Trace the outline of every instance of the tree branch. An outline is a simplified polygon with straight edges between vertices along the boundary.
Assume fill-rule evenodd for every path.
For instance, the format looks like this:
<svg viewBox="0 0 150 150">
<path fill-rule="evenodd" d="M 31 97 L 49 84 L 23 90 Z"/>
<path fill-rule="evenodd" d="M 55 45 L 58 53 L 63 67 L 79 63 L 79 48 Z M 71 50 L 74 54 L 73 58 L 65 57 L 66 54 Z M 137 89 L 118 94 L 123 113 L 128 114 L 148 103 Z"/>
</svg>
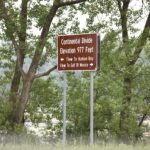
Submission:
<svg viewBox="0 0 150 150">
<path fill-rule="evenodd" d="M 11 40 L 15 48 L 16 53 L 17 57 L 17 61 L 20 72 L 23 78 L 25 78 L 25 74 L 26 75 L 22 67 L 22 62 L 21 64 L 22 57 L 21 59 L 20 49 L 14 37 L 12 37 Z"/>
<path fill-rule="evenodd" d="M 141 119 L 138 124 L 138 127 L 142 127 L 141 126 L 146 118 L 147 117 L 147 113 L 144 113 Z"/>
<path fill-rule="evenodd" d="M 34 55 L 29 69 L 28 73 L 33 75 L 34 78 L 34 74 L 35 74 L 40 60 L 42 55 L 43 49 L 45 45 L 46 40 L 49 30 L 51 24 L 53 19 L 56 14 L 58 7 L 56 4 L 55 0 L 52 7 L 51 7 L 47 16 L 47 18 L 42 30 L 41 33 L 37 47 L 36 47 Z"/>
<path fill-rule="evenodd" d="M 150 38 L 150 11 L 146 21 L 145 26 L 141 35 L 138 41 L 137 42 L 136 50 L 131 58 L 129 62 L 130 65 L 135 64 L 137 60 L 138 59 L 140 54 L 143 49 L 144 45 L 145 45 L 148 38 Z"/>
<path fill-rule="evenodd" d="M 51 68 L 45 72 L 44 73 L 40 73 L 34 76 L 34 78 L 37 78 L 49 75 L 49 74 L 57 68 L 57 65 Z"/>
<path fill-rule="evenodd" d="M 21 64 L 21 60 L 20 47 L 18 45 L 16 40 L 14 36 L 15 30 L 13 29 L 17 29 L 17 28 L 11 19 L 10 15 L 9 14 L 7 9 L 6 9 L 4 0 L 1 0 L 0 3 L 0 14 L 3 19 L 4 19 L 5 25 L 9 33 L 8 36 L 9 38 L 12 42 L 16 52 L 17 57 L 17 61 L 19 68 L 19 69 L 21 73 L 23 78 L 25 77 L 25 72 L 24 72 Z"/>
<path fill-rule="evenodd" d="M 117 0 L 118 6 L 120 12 L 121 20 L 122 34 L 122 38 L 124 43 L 126 43 L 127 40 L 128 42 L 128 36 L 127 21 L 127 13 L 130 2 L 130 0 L 122 0 L 123 1 L 121 2 L 122 1 L 120 0 Z M 121 3 L 122 3 L 124 3 L 122 5 L 121 7 Z"/>
<path fill-rule="evenodd" d="M 18 56 L 20 53 L 19 63 L 17 63 L 18 68 L 20 65 L 21 71 L 23 66 L 25 55 L 26 45 L 27 29 L 27 7 L 29 0 L 22 0 L 21 7 L 20 18 L 19 23 L 20 21 L 20 28 L 18 32 L 19 42 L 19 52 Z M 20 73 L 23 74 L 23 73 L 24 72 Z"/>
<path fill-rule="evenodd" d="M 53 2 L 53 6 L 51 7 L 47 16 L 47 18 L 42 30 L 41 35 L 39 39 L 39 41 L 35 51 L 35 53 L 32 60 L 28 73 L 34 75 L 36 72 L 40 59 L 42 55 L 43 49 L 45 45 L 46 40 L 49 30 L 51 24 L 53 19 L 55 16 L 58 9 L 59 8 L 63 6 L 76 4 L 79 3 L 87 1 L 85 0 L 75 0 L 63 2 L 60 1 L 62 0 L 56 0 Z"/>
<path fill-rule="evenodd" d="M 122 11 L 121 2 L 120 0 L 117 0 L 118 6 L 120 13 Z"/>
<path fill-rule="evenodd" d="M 24 44 L 26 40 L 26 36 L 27 32 L 26 34 L 27 26 L 27 5 L 29 0 L 22 0 L 21 8 L 20 17 L 20 24 L 21 28 L 20 26 L 19 36 L 19 40 L 22 44 L 23 42 L 23 47 L 25 47 Z"/>
<path fill-rule="evenodd" d="M 69 0 L 65 2 L 59 2 L 58 7 L 61 7 L 75 4 L 81 3 L 86 1 L 88 0 Z"/>
</svg>

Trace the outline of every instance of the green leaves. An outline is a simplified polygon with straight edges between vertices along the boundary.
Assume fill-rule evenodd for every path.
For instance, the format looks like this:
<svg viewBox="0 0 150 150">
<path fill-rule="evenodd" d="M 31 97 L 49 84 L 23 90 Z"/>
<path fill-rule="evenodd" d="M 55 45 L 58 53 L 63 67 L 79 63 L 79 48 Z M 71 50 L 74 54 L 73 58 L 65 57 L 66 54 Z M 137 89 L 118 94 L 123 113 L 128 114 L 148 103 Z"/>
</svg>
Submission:
<svg viewBox="0 0 150 150">
<path fill-rule="evenodd" d="M 44 5 L 40 4 L 35 4 L 33 7 L 33 9 L 32 7 L 29 13 L 29 16 L 34 19 L 35 19 L 36 23 L 37 23 L 37 27 L 43 27 L 44 24 L 47 18 L 48 11 L 48 7 Z"/>
</svg>

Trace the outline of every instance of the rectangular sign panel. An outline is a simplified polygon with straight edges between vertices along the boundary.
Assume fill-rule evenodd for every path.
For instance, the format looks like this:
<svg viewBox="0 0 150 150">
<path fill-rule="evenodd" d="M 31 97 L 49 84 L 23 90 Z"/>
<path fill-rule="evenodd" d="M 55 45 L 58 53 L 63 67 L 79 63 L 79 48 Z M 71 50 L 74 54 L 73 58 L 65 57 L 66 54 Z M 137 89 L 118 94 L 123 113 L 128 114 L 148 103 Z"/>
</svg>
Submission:
<svg viewBox="0 0 150 150">
<path fill-rule="evenodd" d="M 99 39 L 97 34 L 82 34 L 78 35 L 64 35 L 58 36 L 58 70 L 61 71 L 72 71 L 79 70 L 88 71 L 97 70 L 97 65 L 98 65 L 97 61 L 98 55 L 98 39 Z"/>
</svg>

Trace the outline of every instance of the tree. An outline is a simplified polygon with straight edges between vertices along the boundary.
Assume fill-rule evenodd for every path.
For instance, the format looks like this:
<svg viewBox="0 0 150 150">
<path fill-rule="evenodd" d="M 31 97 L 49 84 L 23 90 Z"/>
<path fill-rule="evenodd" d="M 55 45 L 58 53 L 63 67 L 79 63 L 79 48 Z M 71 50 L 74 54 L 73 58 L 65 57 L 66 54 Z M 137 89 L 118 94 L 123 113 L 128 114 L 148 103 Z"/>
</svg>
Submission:
<svg viewBox="0 0 150 150">
<path fill-rule="evenodd" d="M 132 74 L 132 70 L 131 70 L 136 63 L 146 43 L 148 38 L 149 38 L 150 32 L 150 12 L 149 12 L 143 31 L 140 35 L 139 39 L 137 39 L 137 42 L 134 47 L 136 51 L 132 52 L 132 49 L 125 49 L 125 52 L 128 57 L 126 61 L 125 68 L 126 66 L 126 71 L 124 74 L 124 79 L 123 83 L 124 83 L 123 91 L 124 95 L 122 103 L 123 107 L 123 108 L 120 113 L 120 129 L 121 131 L 125 129 L 125 130 L 129 130 L 124 127 L 124 124 L 128 122 L 125 121 L 128 120 L 130 103 L 131 103 L 131 96 L 132 90 L 131 92 L 132 82 L 133 78 L 131 72 Z M 124 1 L 123 0 L 122 5 L 120 1 L 118 1 L 118 6 L 121 18 L 122 35 L 123 43 L 123 44 L 127 44 L 130 42 L 129 39 L 128 33 L 129 31 L 127 25 L 127 15 L 128 9 L 130 2 L 131 1 Z"/>
<path fill-rule="evenodd" d="M 35 2 L 34 1 L 24 0 L 21 1 L 21 8 L 16 8 L 15 1 L 7 0 L 8 1 L 0 0 L 0 12 L 1 24 L 3 32 L 6 36 L 7 42 L 11 41 L 16 54 L 16 65 L 13 78 L 12 79 L 10 94 L 10 102 L 13 108 L 14 114 L 12 118 L 14 123 L 19 124 L 23 123 L 23 119 L 24 113 L 28 100 L 30 90 L 34 80 L 37 78 L 48 75 L 51 72 L 56 69 L 57 66 L 55 66 L 43 73 L 37 73 L 39 64 L 42 57 L 43 50 L 46 44 L 47 39 L 49 36 L 49 31 L 55 16 L 59 15 L 61 14 L 57 14 L 60 8 L 75 4 L 87 1 L 85 0 L 78 0 L 66 1 L 54 0 L 52 3 L 50 2 L 47 3 L 48 7 L 42 4 L 39 0 Z M 40 36 L 36 37 L 32 35 L 33 34 L 28 32 L 32 25 L 32 21 L 37 19 L 37 26 L 41 31 Z M 31 63 L 27 71 L 24 70 L 24 62 L 27 55 L 31 55 Z M 21 84 L 21 92 L 19 97 L 17 101 L 17 93 Z M 34 45 L 30 44 L 30 43 L 34 37 Z M 34 49 L 34 53 L 30 53 L 29 51 L 33 51 Z M 37 12 L 39 16 L 35 14 Z M 22 77 L 22 82 L 20 81 Z"/>
<path fill-rule="evenodd" d="M 148 53 L 144 49 L 148 43 L 150 35 L 150 22 L 149 1 L 143 1 L 144 5 L 143 6 L 142 1 L 137 1 L 142 3 L 138 9 L 132 8 L 131 4 L 135 2 L 130 0 L 125 0 L 105 1 L 99 0 L 92 3 L 92 5 L 89 1 L 84 9 L 80 9 L 86 14 L 86 13 L 90 16 L 87 20 L 87 28 L 83 31 L 87 32 L 92 31 L 99 31 L 103 33 L 110 32 L 113 38 L 117 38 L 118 41 L 115 41 L 115 47 L 113 47 L 112 39 L 109 38 L 104 44 L 103 42 L 106 52 L 109 45 L 113 49 L 108 52 L 107 64 L 111 67 L 109 71 L 113 70 L 115 76 L 115 80 L 118 81 L 118 75 L 122 76 L 120 79 L 122 82 L 121 90 L 122 94 L 122 100 L 120 110 L 120 116 L 118 138 L 124 141 L 128 141 L 132 134 L 129 126 L 132 119 L 130 119 L 131 115 L 131 111 L 133 110 L 132 104 L 133 96 L 133 85 L 135 81 L 134 77 L 141 72 L 137 71 L 139 60 L 140 62 L 140 57 L 143 57 L 142 52 Z M 139 23 L 143 15 L 144 9 L 146 10 L 146 13 L 143 29 L 140 28 L 140 33 L 138 28 L 135 25 Z M 102 66 L 102 72 L 106 71 L 106 66 Z M 115 60 L 109 57 L 110 55 L 109 53 L 113 54 Z M 97 8 L 90 11 L 86 12 L 86 9 L 90 10 L 89 8 Z M 102 50 L 102 64 L 103 62 L 103 52 Z M 107 33 L 105 37 L 109 36 Z M 135 121 L 136 123 L 136 116 Z M 112 62 L 109 61 L 112 60 Z M 143 60 L 146 61 L 148 60 Z M 147 86 L 149 85 L 144 85 Z"/>
</svg>

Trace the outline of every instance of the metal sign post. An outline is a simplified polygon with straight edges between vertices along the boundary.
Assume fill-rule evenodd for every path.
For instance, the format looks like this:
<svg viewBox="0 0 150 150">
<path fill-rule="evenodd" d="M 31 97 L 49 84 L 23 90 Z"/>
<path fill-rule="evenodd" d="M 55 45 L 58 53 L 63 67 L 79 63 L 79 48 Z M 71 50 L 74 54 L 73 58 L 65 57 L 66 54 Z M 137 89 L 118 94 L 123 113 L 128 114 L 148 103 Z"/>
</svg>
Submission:
<svg viewBox="0 0 150 150">
<path fill-rule="evenodd" d="M 63 145 L 65 145 L 66 141 L 66 104 L 67 90 L 67 76 L 65 72 L 64 73 L 64 93 L 63 106 Z"/>
<path fill-rule="evenodd" d="M 94 104 L 94 78 L 95 72 L 90 72 L 90 145 L 92 145 L 94 141 L 94 116 L 93 111 L 94 107 L 93 102 Z"/>
</svg>

